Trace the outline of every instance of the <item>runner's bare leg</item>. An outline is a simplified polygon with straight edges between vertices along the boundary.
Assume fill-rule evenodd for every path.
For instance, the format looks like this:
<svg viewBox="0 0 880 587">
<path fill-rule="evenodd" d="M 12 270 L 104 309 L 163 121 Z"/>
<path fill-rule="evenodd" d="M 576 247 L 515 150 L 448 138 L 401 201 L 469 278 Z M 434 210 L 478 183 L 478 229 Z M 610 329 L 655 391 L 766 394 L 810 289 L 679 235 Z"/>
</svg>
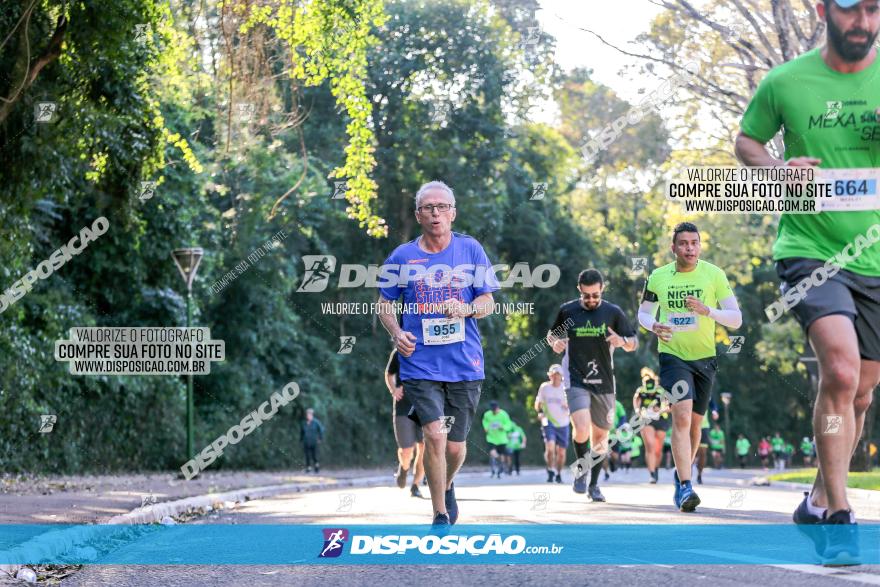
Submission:
<svg viewBox="0 0 880 587">
<path fill-rule="evenodd" d="M 830 315 L 818 319 L 809 326 L 808 337 L 817 357 L 819 368 L 819 390 L 814 409 L 813 426 L 816 441 L 819 467 L 822 472 L 822 485 L 830 513 L 849 508 L 846 495 L 846 483 L 850 460 L 857 437 L 856 430 L 855 400 L 859 385 L 860 360 L 857 337 L 852 320 L 845 315 Z M 840 417 L 840 423 L 825 433 L 832 416 Z"/>
<path fill-rule="evenodd" d="M 672 453 L 675 466 L 680 480 L 686 481 L 691 479 L 691 465 L 696 452 L 691 450 L 693 444 L 699 445 L 699 430 L 695 441 L 692 432 L 692 414 L 693 400 L 687 399 L 679 401 L 672 405 L 672 424 L 674 431 L 672 438 Z"/>
<path fill-rule="evenodd" d="M 443 431 L 443 420 L 439 419 L 423 426 L 426 452 L 424 460 L 434 513 L 447 513 L 445 503 L 445 491 L 447 484 L 447 474 L 448 470 L 447 457 L 447 442 L 446 435 Z"/>
<path fill-rule="evenodd" d="M 466 455 L 466 442 L 447 441 L 446 466 L 446 484 L 444 490 L 448 490 L 451 486 L 455 476 L 464 462 Z M 441 500 L 445 497 L 441 494 Z M 433 490 L 432 497 L 433 499 Z"/>
</svg>

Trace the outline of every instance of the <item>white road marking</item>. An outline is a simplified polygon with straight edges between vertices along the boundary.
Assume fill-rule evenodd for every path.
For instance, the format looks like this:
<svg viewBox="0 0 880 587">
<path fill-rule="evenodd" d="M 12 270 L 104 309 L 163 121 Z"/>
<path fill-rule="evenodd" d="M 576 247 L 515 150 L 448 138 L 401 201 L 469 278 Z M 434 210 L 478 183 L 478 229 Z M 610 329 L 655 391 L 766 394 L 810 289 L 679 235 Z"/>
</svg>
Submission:
<svg viewBox="0 0 880 587">
<path fill-rule="evenodd" d="M 782 564 L 773 559 L 766 559 L 758 557 L 738 555 L 732 553 L 712 550 L 690 549 L 685 552 L 707 555 L 719 558 L 725 558 L 730 560 L 747 561 L 753 564 L 759 564 L 807 574 L 832 577 L 839 579 L 870 585 L 880 585 L 880 575 L 872 575 L 844 570 L 840 568 L 834 568 L 817 565 L 789 564 Z"/>
</svg>

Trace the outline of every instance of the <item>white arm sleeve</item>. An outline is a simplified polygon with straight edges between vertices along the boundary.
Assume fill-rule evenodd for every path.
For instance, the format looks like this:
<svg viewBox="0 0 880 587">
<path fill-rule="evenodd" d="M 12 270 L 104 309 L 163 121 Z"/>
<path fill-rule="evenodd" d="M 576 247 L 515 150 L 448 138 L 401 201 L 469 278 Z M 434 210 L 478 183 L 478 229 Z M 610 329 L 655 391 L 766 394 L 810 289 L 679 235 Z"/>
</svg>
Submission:
<svg viewBox="0 0 880 587">
<path fill-rule="evenodd" d="M 653 302 L 643 301 L 639 308 L 637 317 L 640 325 L 649 331 L 652 331 L 655 320 L 656 311 L 658 304 L 657 302 Z"/>
<path fill-rule="evenodd" d="M 735 296 L 730 296 L 719 302 L 721 309 L 710 308 L 708 316 L 723 326 L 733 329 L 738 329 L 742 323 L 742 315 Z"/>
</svg>

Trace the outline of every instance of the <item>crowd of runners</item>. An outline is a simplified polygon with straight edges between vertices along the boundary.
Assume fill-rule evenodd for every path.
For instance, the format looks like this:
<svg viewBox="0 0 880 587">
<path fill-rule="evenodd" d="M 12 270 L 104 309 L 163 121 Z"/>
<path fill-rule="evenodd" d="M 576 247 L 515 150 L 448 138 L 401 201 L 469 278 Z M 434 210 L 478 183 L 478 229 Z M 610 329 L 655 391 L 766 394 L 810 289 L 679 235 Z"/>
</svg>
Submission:
<svg viewBox="0 0 880 587">
<path fill-rule="evenodd" d="M 695 487 L 710 456 L 718 466 L 727 448 L 712 395 L 718 364 L 716 357 L 716 328 L 736 331 L 744 320 L 725 270 L 701 258 L 702 238 L 697 225 L 683 221 L 674 227 L 667 243 L 674 261 L 653 270 L 646 280 L 636 316 L 629 316 L 604 294 L 607 280 L 594 268 L 582 270 L 575 285 L 577 296 L 560 304 L 545 341 L 561 359 L 553 361 L 533 403 L 541 423 L 548 482 L 561 483 L 565 464 L 574 472 L 573 491 L 595 502 L 605 501 L 598 482 L 604 467 L 630 467 L 635 453 L 643 453 L 651 484 L 658 482 L 661 463 L 674 466 L 670 500 L 681 512 L 693 512 L 701 503 Z M 398 284 L 380 289 L 378 316 L 391 337 L 399 365 L 387 385 L 395 400 L 394 429 L 400 444 L 398 482 L 404 488 L 408 468 L 416 469 L 411 491 L 416 494 L 422 469 L 427 474 L 435 529 L 455 524 L 460 514 L 453 479 L 463 463 L 485 376 L 482 344 L 477 321 L 491 313 L 499 285 L 484 249 L 476 239 L 451 230 L 456 213 L 454 192 L 446 184 L 434 181 L 420 187 L 415 197 L 415 217 L 422 230 L 421 236 L 396 248 L 384 262 L 389 267 L 471 267 L 461 276 L 454 271 L 410 272 Z M 810 437 L 801 440 L 801 454 L 819 467 L 815 483 L 792 514 L 795 524 L 855 525 L 855 516 L 847 500 L 847 473 L 880 372 L 880 248 L 859 248 L 860 254 L 849 256 L 852 243 L 880 225 L 880 211 L 834 201 L 815 214 L 782 214 L 772 254 L 784 293 L 812 280 L 809 290 L 790 310 L 802 326 L 818 361 L 819 383 L 813 418 L 815 448 Z M 878 0 L 826 0 L 817 5 L 817 14 L 826 24 L 826 44 L 772 69 L 760 82 L 742 119 L 734 150 L 741 164 L 752 167 L 809 166 L 837 172 L 837 180 L 846 181 L 849 168 L 877 168 L 880 130 L 880 69 L 874 46 L 880 22 Z M 481 419 L 494 477 L 519 470 L 517 454 L 526 444 L 525 434 L 496 403 Z M 636 418 L 626 421 L 626 409 L 616 398 L 614 351 L 631 352 L 657 337 L 657 372 L 645 368 L 631 402 Z M 765 466 L 784 467 L 796 449 L 779 434 L 752 442 L 740 433 L 733 445 L 740 467 L 756 454 Z M 393 304 L 402 300 L 405 305 L 441 304 L 441 314 L 395 313 Z M 826 556 L 853 555 L 851 542 L 818 545 Z M 775 155 L 766 145 L 783 130 L 785 156 Z M 860 133 L 847 126 L 848 119 L 866 122 Z M 574 464 L 566 463 L 567 445 L 573 445 Z M 826 279 L 813 279 L 822 267 Z"/>
</svg>

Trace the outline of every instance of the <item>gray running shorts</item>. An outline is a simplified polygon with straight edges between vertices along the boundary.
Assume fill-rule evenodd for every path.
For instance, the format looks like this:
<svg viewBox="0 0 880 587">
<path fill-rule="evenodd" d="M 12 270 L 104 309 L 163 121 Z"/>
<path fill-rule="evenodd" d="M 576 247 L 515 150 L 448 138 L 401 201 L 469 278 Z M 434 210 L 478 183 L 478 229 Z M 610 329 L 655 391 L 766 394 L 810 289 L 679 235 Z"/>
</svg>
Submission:
<svg viewBox="0 0 880 587">
<path fill-rule="evenodd" d="M 567 403 L 572 414 L 579 410 L 586 409 L 590 411 L 592 424 L 606 430 L 610 430 L 615 424 L 614 420 L 616 403 L 615 393 L 600 393 L 579 387 L 571 387 L 566 390 Z"/>
</svg>

